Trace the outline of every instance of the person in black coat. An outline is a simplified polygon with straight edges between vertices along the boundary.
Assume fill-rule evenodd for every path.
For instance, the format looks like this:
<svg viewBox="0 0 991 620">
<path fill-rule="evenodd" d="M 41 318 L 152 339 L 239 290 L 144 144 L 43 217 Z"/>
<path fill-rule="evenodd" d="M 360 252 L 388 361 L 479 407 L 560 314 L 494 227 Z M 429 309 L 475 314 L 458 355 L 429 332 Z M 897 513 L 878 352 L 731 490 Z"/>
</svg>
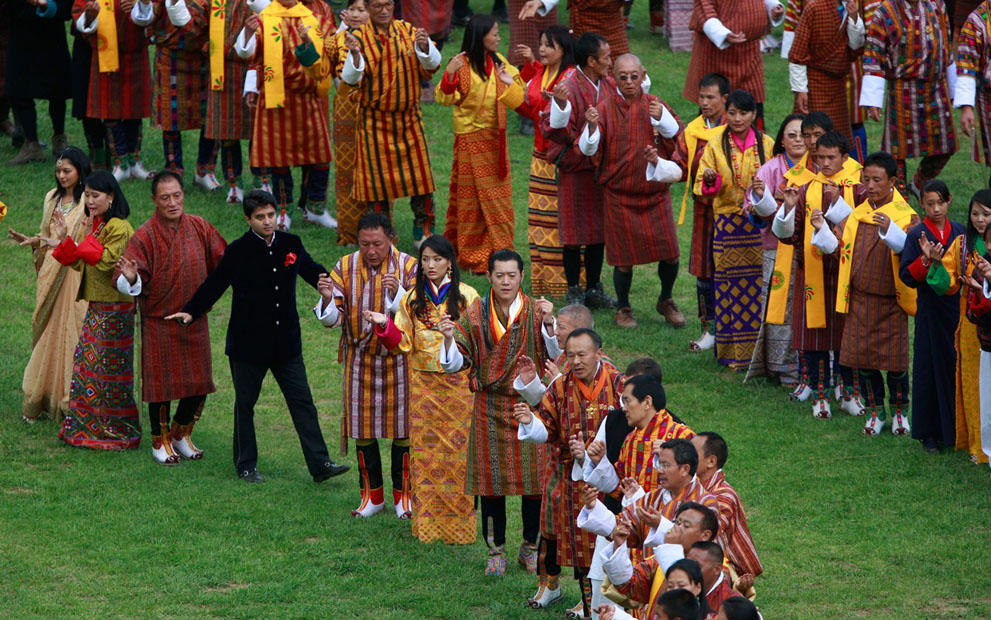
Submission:
<svg viewBox="0 0 991 620">
<path fill-rule="evenodd" d="M 248 482 L 263 482 L 256 466 L 258 455 L 253 422 L 254 410 L 264 377 L 271 370 L 282 391 L 299 438 L 308 469 L 316 482 L 344 473 L 350 466 L 335 464 L 330 458 L 320 428 L 303 361 L 299 319 L 296 307 L 296 280 L 301 277 L 316 290 L 318 279 L 328 271 L 312 259 L 297 236 L 276 230 L 276 200 L 269 192 L 254 190 L 244 197 L 243 208 L 250 230 L 228 245 L 217 267 L 200 286 L 180 312 L 166 317 L 188 324 L 205 314 L 230 286 L 234 289 L 225 351 L 229 359 L 235 392 L 233 456 L 238 476 Z"/>
<path fill-rule="evenodd" d="M 71 61 L 67 44 L 65 22 L 71 19 L 72 0 L 5 0 L 1 19 L 9 25 L 6 65 L 5 94 L 9 99 L 17 122 L 23 132 L 25 141 L 16 157 L 8 161 L 8 165 L 17 165 L 48 158 L 38 139 L 37 118 L 34 102 L 35 98 L 48 100 L 53 133 L 51 146 L 55 154 L 60 153 L 67 145 L 65 134 L 66 99 L 71 95 Z"/>
</svg>

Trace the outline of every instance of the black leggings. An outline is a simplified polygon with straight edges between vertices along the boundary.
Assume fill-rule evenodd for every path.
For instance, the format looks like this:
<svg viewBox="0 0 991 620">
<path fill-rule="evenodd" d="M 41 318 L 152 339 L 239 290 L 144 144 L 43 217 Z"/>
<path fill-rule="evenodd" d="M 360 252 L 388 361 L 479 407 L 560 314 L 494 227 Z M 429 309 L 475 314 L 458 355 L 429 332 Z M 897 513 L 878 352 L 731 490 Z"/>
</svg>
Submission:
<svg viewBox="0 0 991 620">
<path fill-rule="evenodd" d="M 21 126 L 26 141 L 31 142 L 38 141 L 37 115 L 35 107 L 35 101 L 31 98 L 16 97 L 10 99 L 15 118 Z M 65 132 L 66 101 L 62 99 L 51 99 L 49 103 L 49 114 L 52 124 L 53 134 L 57 135 Z"/>
<path fill-rule="evenodd" d="M 490 497 L 480 497 L 483 538 L 488 541 L 491 536 L 491 546 L 504 546 L 506 541 L 506 496 Z M 541 496 L 522 496 L 521 501 L 521 513 L 523 525 L 523 538 L 527 543 L 536 544 L 538 539 L 541 503 Z"/>
</svg>

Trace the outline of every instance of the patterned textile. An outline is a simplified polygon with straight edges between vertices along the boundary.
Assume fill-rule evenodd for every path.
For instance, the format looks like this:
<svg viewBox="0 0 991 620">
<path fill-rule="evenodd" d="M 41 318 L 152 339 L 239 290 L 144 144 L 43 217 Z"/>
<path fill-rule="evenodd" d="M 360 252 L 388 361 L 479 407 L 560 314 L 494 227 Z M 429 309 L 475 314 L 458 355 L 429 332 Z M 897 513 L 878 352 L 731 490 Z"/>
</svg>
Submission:
<svg viewBox="0 0 991 620">
<path fill-rule="evenodd" d="M 333 117 L 333 140 L 334 144 L 336 217 L 338 221 L 337 238 L 337 245 L 350 245 L 357 244 L 357 222 L 367 209 L 365 203 L 357 200 L 352 196 L 356 145 L 356 133 L 358 114 L 358 92 L 342 81 L 337 88 L 334 98 Z"/>
<path fill-rule="evenodd" d="M 465 134 L 455 134 L 453 166 L 444 236 L 450 240 L 456 251 L 461 268 L 476 273 L 485 273 L 490 253 L 498 249 L 513 247 L 514 218 L 511 181 L 511 177 L 500 178 L 500 162 L 508 160 L 508 152 L 505 140 L 496 129 L 487 129 Z"/>
<path fill-rule="evenodd" d="M 534 150 L 531 161 L 528 200 L 528 237 L 530 253 L 530 276 L 532 294 L 539 296 L 563 297 L 567 290 L 567 283 L 563 269 L 562 246 L 559 239 L 557 209 L 557 187 L 554 166 L 545 160 L 545 153 Z"/>
<path fill-rule="evenodd" d="M 988 31 L 988 23 L 991 6 L 985 1 L 968 17 L 959 32 L 959 45 L 956 58 L 957 75 L 973 77 L 977 83 L 975 115 L 979 122 L 980 140 L 973 140 L 971 158 L 980 163 L 982 151 L 985 164 L 991 166 L 991 108 L 988 91 L 991 86 L 991 63 L 988 58 L 991 53 L 991 35 Z"/>
<path fill-rule="evenodd" d="M 651 528 L 637 516 L 637 507 L 650 507 L 658 510 L 663 517 L 673 521 L 678 507 L 684 502 L 697 502 L 711 509 L 718 514 L 719 509 L 717 499 L 706 491 L 697 478 L 693 478 L 685 488 L 675 494 L 661 487 L 657 487 L 633 503 L 625 507 L 621 513 L 616 516 L 618 523 L 625 519 L 631 524 L 631 533 L 628 539 L 627 544 L 631 551 L 631 560 L 635 564 L 641 560 L 643 556 L 639 552 L 648 535 Z M 715 540 L 725 547 L 721 532 Z M 616 588 L 622 592 L 621 587 Z"/>
<path fill-rule="evenodd" d="M 718 505 L 719 529 L 724 546 L 724 550 L 728 561 L 735 569 L 738 575 L 749 574 L 756 577 L 763 573 L 763 568 L 758 558 L 742 504 L 736 490 L 727 482 L 723 470 L 718 470 L 705 484 L 706 491 L 715 497 Z"/>
<path fill-rule="evenodd" d="M 59 438 L 71 445 L 99 449 L 118 450 L 139 447 L 141 436 L 139 414 L 133 396 L 133 350 L 134 306 L 132 302 L 109 303 L 90 301 L 74 357 L 72 379 L 69 398 L 69 409 L 59 431 Z"/>
<path fill-rule="evenodd" d="M 402 19 L 417 28 L 424 28 L 429 35 L 441 38 L 447 35 L 451 28 L 451 19 L 453 12 L 454 0 L 403 0 L 401 4 L 402 12 Z"/>
<path fill-rule="evenodd" d="M 970 450 L 971 459 L 977 463 L 988 463 L 988 457 L 982 450 L 980 410 L 980 343 L 977 332 L 977 326 L 968 320 L 966 316 L 968 294 L 963 294 L 960 299 L 961 317 L 955 335 L 955 342 L 957 354 L 955 399 L 956 423 L 956 450 Z M 968 266 L 968 275 L 973 274 L 973 263 Z"/>
<path fill-rule="evenodd" d="M 788 304 L 784 323 L 779 325 L 762 320 L 750 364 L 744 382 L 754 377 L 772 373 L 798 381 L 798 353 L 792 346 L 791 306 L 794 289 L 792 285 L 798 269 L 798 256 L 793 257 L 792 276 L 791 282 L 783 283 L 780 278 L 775 279 L 775 260 L 776 250 L 763 249 L 762 283 L 761 298 L 763 306 L 762 317 L 766 318 L 768 293 L 771 287 L 789 286 Z"/>
<path fill-rule="evenodd" d="M 625 4 L 625 0 L 568 0 L 569 19 L 570 27 L 576 39 L 586 32 L 596 33 L 605 37 L 610 47 L 610 55 L 614 60 L 619 56 L 630 51 L 629 45 L 626 34 L 626 23 L 624 19 L 622 10 Z"/>
<path fill-rule="evenodd" d="M 690 249 L 689 272 L 698 278 L 711 279 L 713 273 L 711 247 L 713 223 L 712 202 L 711 198 L 707 198 L 694 194 L 694 185 L 702 155 L 708 140 L 703 138 L 716 129 L 707 127 L 704 117 L 699 116 L 688 124 L 678 136 L 678 154 L 681 161 L 689 162 L 687 176 L 679 221 L 681 226 L 687 201 L 691 197 L 693 213 L 692 232 Z M 690 141 L 694 141 L 694 153 L 689 153 Z"/>
<path fill-rule="evenodd" d="M 155 55 L 155 78 L 153 104 L 153 116 L 156 128 L 168 131 L 179 131 L 202 128 L 204 122 L 204 116 L 207 100 L 208 67 L 205 56 L 201 53 L 169 48 L 157 45 Z"/>
<path fill-rule="evenodd" d="M 515 66 L 524 65 L 523 61 L 515 51 L 518 45 L 527 45 L 536 56 L 539 44 L 539 34 L 550 26 L 558 23 L 558 14 L 555 7 L 544 16 L 535 15 L 527 20 L 521 21 L 517 17 L 527 0 L 508 0 L 509 24 L 509 59 Z"/>
<path fill-rule="evenodd" d="M 716 354 L 719 363 L 729 366 L 733 370 L 745 369 L 750 363 L 762 322 L 761 287 L 762 251 L 759 232 L 745 216 L 737 214 L 716 214 L 713 241 Z"/>
<path fill-rule="evenodd" d="M 694 104 L 697 100 L 698 84 L 703 76 L 712 72 L 720 73 L 729 79 L 732 88 L 748 90 L 760 103 L 765 100 L 765 86 L 763 63 L 759 44 L 770 28 L 770 20 L 763 0 L 696 0 L 689 28 L 695 32 L 694 46 L 691 56 L 682 95 Z M 719 50 L 703 32 L 703 24 L 710 18 L 718 19 L 733 32 L 743 32 L 747 40 L 743 43 L 735 44 L 724 50 Z"/>
<path fill-rule="evenodd" d="M 654 442 L 678 438 L 691 439 L 695 434 L 689 427 L 675 422 L 666 409 L 662 409 L 652 418 L 644 428 L 631 431 L 625 439 L 614 466 L 620 480 L 632 476 L 647 493 L 660 488 L 659 473 L 653 469 L 652 449 Z"/>
</svg>

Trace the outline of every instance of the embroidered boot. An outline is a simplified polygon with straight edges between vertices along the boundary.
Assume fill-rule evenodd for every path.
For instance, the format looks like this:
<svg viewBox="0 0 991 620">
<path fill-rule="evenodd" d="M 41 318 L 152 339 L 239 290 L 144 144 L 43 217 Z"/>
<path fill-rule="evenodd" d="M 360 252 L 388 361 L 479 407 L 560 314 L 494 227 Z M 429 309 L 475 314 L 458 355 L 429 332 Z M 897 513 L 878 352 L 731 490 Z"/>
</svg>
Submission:
<svg viewBox="0 0 991 620">
<path fill-rule="evenodd" d="M 384 496 L 380 457 L 377 443 L 370 444 L 357 446 L 361 497 L 361 502 L 358 508 L 351 511 L 353 517 L 368 518 L 384 509 Z"/>
<path fill-rule="evenodd" d="M 558 576 L 540 575 L 538 579 L 538 588 L 536 594 L 527 600 L 527 606 L 532 609 L 541 609 L 557 602 L 563 598 Z"/>
<path fill-rule="evenodd" d="M 490 547 L 488 554 L 488 558 L 484 576 L 504 576 L 507 566 L 506 552 L 504 545 Z"/>
<path fill-rule="evenodd" d="M 175 465 L 179 464 L 181 460 L 179 455 L 174 452 L 168 436 L 163 427 L 163 433 L 152 437 L 152 454 L 155 460 L 161 465 Z"/>
<path fill-rule="evenodd" d="M 402 520 L 411 519 L 412 515 L 411 499 L 412 500 L 409 460 L 410 455 L 408 446 L 400 446 L 393 443 L 392 448 L 392 471 L 394 506 L 396 516 Z"/>
<path fill-rule="evenodd" d="M 522 542 L 520 548 L 518 558 L 518 563 L 529 572 L 533 574 L 537 574 L 538 549 L 537 545 L 532 543 Z"/>
<path fill-rule="evenodd" d="M 173 421 L 171 431 L 169 435 L 171 445 L 174 451 L 183 458 L 189 460 L 198 460 L 203 457 L 204 452 L 196 447 L 191 440 L 191 434 L 193 429 L 194 423 L 190 423 L 185 425 L 181 425 Z"/>
</svg>

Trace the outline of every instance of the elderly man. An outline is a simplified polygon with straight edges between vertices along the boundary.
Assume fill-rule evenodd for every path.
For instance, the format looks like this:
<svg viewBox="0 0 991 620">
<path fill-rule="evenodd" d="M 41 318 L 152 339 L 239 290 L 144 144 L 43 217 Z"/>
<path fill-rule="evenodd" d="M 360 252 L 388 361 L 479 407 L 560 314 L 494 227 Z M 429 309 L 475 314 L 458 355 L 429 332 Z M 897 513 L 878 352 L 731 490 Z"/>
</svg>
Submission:
<svg viewBox="0 0 991 620">
<path fill-rule="evenodd" d="M 367 213 L 359 219 L 357 229 L 359 250 L 340 259 L 329 277 L 322 277 L 319 286 L 322 298 L 314 310 L 319 321 L 328 328 L 341 327 L 340 357 L 344 368 L 343 391 L 344 412 L 341 450 L 347 451 L 347 438 L 355 438 L 358 454 L 361 503 L 351 514 L 356 517 L 369 517 L 384 508 L 382 463 L 377 439 L 392 438 L 391 466 L 394 506 L 397 518 L 411 519 L 411 487 L 409 470 L 408 355 L 397 349 L 390 351 L 375 333 L 374 324 L 364 318 L 364 311 L 370 311 L 395 316 L 406 291 L 414 286 L 417 260 L 393 247 L 393 229 L 389 218 L 379 213 Z"/>
<path fill-rule="evenodd" d="M 202 411 L 207 394 L 216 391 L 212 379 L 211 345 L 208 323 L 203 320 L 186 329 L 164 317 L 180 310 L 182 305 L 217 266 L 226 247 L 226 242 L 213 226 L 201 217 L 184 213 L 184 187 L 178 173 L 166 170 L 156 174 L 150 186 L 156 213 L 135 231 L 117 265 L 117 289 L 136 298 L 141 313 L 142 353 L 142 400 L 148 403 L 153 456 L 159 464 L 171 465 L 179 463 L 181 459 L 199 460 L 203 454 L 191 441 L 192 430 Z M 176 414 L 169 429 L 170 403 L 178 399 Z"/>
</svg>

